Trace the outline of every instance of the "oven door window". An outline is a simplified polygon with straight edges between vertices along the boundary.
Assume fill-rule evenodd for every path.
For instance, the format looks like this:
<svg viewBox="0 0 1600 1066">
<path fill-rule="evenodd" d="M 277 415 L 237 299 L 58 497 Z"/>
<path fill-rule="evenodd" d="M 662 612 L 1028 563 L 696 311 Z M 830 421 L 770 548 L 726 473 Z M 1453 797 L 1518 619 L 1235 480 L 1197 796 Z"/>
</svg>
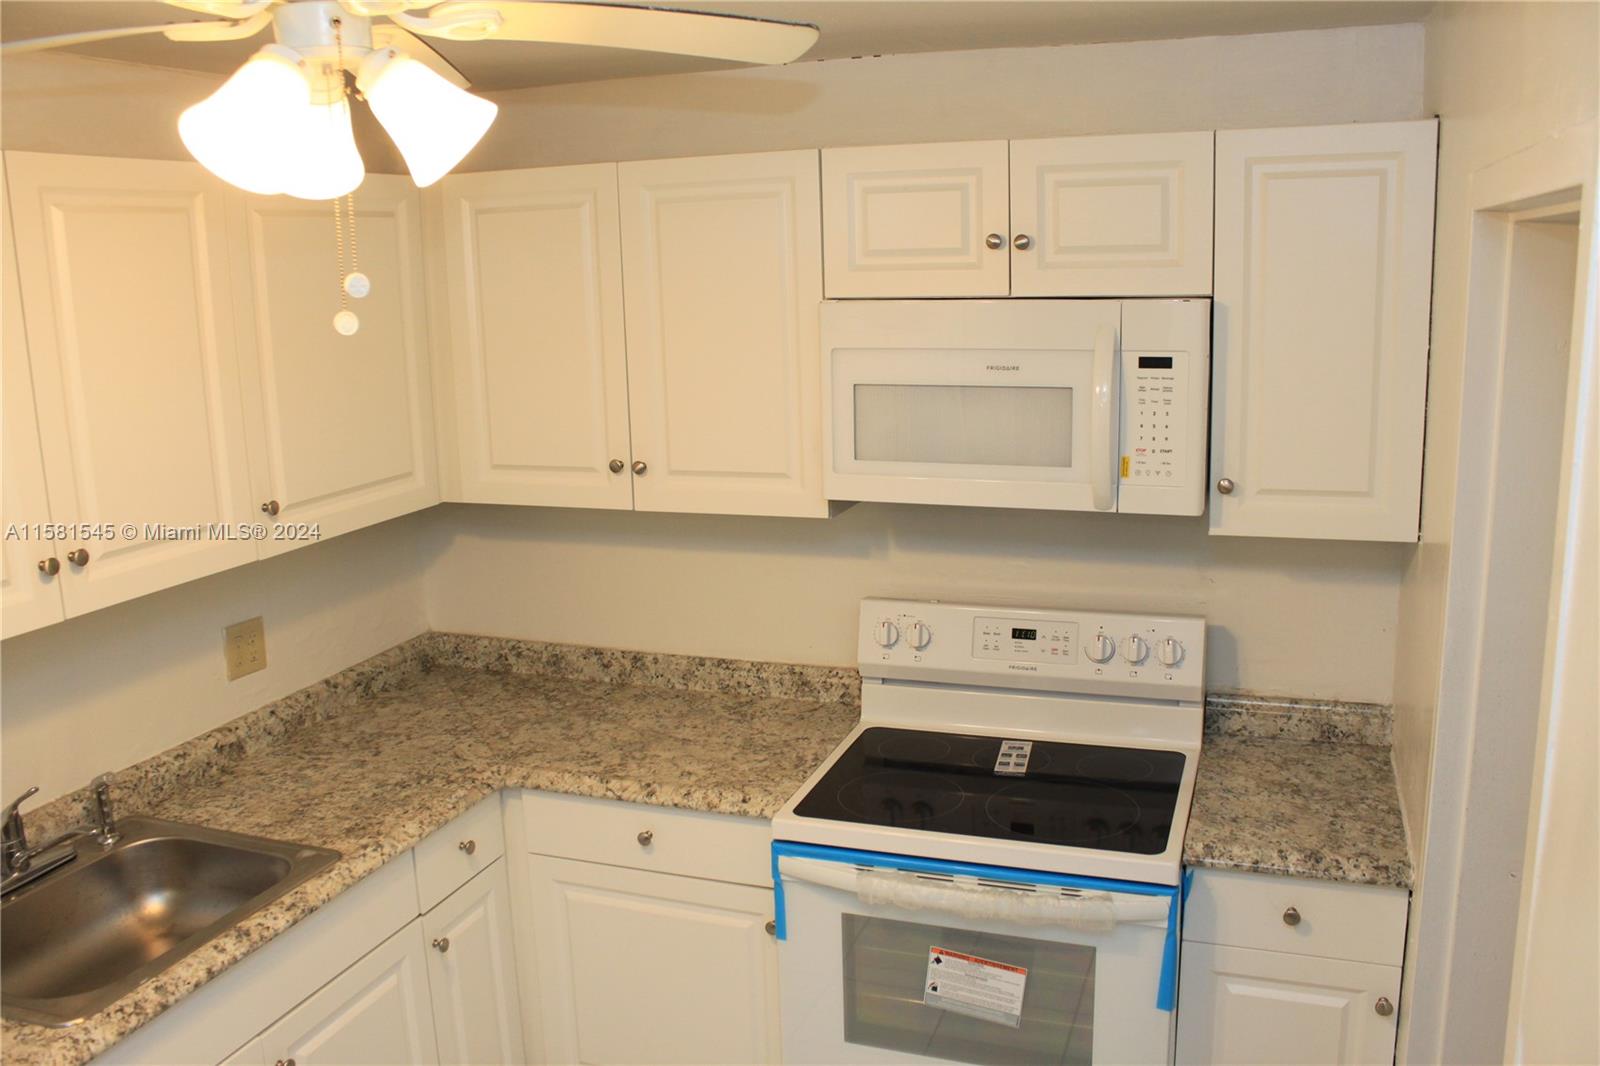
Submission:
<svg viewBox="0 0 1600 1066">
<path fill-rule="evenodd" d="M 960 928 L 844 913 L 841 925 L 843 957 L 843 1028 L 846 1041 L 924 1057 L 979 1064 L 1089 1064 L 1092 1060 L 1096 949 L 1092 946 L 1015 937 Z M 937 947 L 1027 970 L 1018 1025 L 988 1020 L 925 1004 L 924 999 L 931 947 Z"/>
<path fill-rule="evenodd" d="M 1070 468 L 1072 464 L 1074 390 L 1070 387 L 931 384 L 859 384 L 854 385 L 854 458 L 858 461 L 972 466 Z"/>
</svg>

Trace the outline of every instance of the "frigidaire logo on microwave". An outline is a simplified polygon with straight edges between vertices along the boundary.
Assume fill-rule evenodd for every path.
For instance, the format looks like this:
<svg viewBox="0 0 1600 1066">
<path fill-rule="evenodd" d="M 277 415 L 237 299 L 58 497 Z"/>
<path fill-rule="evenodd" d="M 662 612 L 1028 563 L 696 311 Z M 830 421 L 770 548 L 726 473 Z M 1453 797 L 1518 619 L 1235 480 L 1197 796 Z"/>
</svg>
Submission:
<svg viewBox="0 0 1600 1066">
<path fill-rule="evenodd" d="M 986 364 L 986 369 L 992 371 L 1016 371 L 1020 370 L 1020 366 L 1015 364 L 1004 365 L 1000 364 Z"/>
</svg>

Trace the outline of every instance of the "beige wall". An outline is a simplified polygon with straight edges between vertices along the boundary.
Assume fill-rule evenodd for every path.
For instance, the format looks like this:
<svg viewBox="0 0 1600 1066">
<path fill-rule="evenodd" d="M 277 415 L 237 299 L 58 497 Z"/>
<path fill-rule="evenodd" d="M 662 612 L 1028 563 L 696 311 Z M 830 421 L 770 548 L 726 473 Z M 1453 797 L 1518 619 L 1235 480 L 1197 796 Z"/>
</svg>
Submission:
<svg viewBox="0 0 1600 1066">
<path fill-rule="evenodd" d="M 7 801 L 31 784 L 41 786 L 40 802 L 82 785 L 100 771 L 123 768 L 426 630 L 421 588 L 418 531 L 426 516 L 412 516 L 173 588 L 7 640 L 0 644 L 0 778 Z M 223 626 L 260 614 L 264 620 L 269 666 L 236 681 L 226 681 L 223 654 Z"/>
<path fill-rule="evenodd" d="M 1428 419 L 1424 473 L 1423 538 L 1406 571 L 1401 589 L 1399 645 L 1407 651 L 1398 661 L 1395 679 L 1395 760 L 1413 851 L 1420 859 L 1426 832 L 1427 798 L 1439 676 L 1459 446 L 1470 217 L 1468 194 L 1471 173 L 1596 115 L 1600 93 L 1596 73 L 1600 33 L 1600 5 L 1589 3 L 1452 3 L 1441 5 L 1426 25 L 1426 107 L 1441 117 Z"/>
</svg>

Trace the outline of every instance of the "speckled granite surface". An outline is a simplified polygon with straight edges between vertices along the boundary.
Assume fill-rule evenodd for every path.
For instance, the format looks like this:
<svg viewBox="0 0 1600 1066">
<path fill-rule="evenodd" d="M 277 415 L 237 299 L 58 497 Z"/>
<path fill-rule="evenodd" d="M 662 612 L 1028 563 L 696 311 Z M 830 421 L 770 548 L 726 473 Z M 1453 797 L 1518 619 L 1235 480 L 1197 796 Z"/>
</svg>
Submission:
<svg viewBox="0 0 1600 1066">
<path fill-rule="evenodd" d="M 434 633 L 424 635 L 114 776 L 118 809 L 338 849 L 343 860 L 76 1028 L 54 1030 L 7 1021 L 0 1028 L 0 1053 L 7 1063 L 80 1063 L 107 1048 L 496 789 L 522 787 L 759 817 L 772 815 L 856 722 L 860 681 L 853 670 L 713 660 Z M 1410 874 L 1386 745 L 1327 742 L 1387 735 L 1387 715 L 1370 708 L 1230 696 L 1208 701 L 1207 733 L 1185 852 L 1187 863 L 1301 876 L 1404 885 Z M 38 833 L 79 820 L 86 795 L 78 792 L 28 814 Z M 731 743 L 744 753 L 735 763 L 718 756 Z"/>
</svg>

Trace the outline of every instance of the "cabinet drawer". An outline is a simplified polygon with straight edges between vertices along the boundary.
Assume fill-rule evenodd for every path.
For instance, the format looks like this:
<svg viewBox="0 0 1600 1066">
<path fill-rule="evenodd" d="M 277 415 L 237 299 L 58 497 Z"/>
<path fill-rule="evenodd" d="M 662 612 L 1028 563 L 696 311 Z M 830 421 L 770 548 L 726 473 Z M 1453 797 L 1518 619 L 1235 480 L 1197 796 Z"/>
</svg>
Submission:
<svg viewBox="0 0 1600 1066">
<path fill-rule="evenodd" d="M 414 851 L 420 911 L 425 913 L 480 871 L 492 864 L 504 851 L 504 833 L 499 794 L 495 793 L 419 843 Z"/>
<path fill-rule="evenodd" d="M 1402 963 L 1408 910 L 1408 894 L 1404 889 L 1315 881 L 1271 875 L 1202 870 L 1197 871 L 1185 908 L 1183 935 L 1184 940 L 1390 965 Z"/>
<path fill-rule="evenodd" d="M 771 826 L 766 820 L 606 800 L 528 792 L 523 796 L 528 851 L 540 854 L 757 886 L 771 884 L 770 852 Z"/>
</svg>

